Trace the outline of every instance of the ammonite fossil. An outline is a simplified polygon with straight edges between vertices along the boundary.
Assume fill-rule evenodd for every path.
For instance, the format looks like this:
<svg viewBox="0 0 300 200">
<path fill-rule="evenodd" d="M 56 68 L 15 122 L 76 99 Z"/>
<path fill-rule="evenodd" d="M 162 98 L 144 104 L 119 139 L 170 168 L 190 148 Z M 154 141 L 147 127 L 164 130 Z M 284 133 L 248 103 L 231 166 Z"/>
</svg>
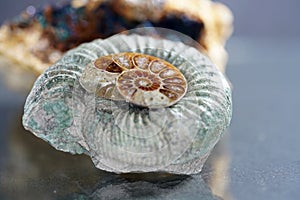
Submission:
<svg viewBox="0 0 300 200">
<path fill-rule="evenodd" d="M 187 84 L 185 78 L 176 67 L 165 61 L 156 57 L 138 53 L 127 53 L 114 54 L 101 57 L 95 60 L 88 68 L 94 68 L 94 70 L 87 70 L 87 73 L 93 73 L 89 74 L 83 73 L 80 80 L 84 88 L 90 91 L 93 90 L 90 83 L 92 79 L 97 79 L 99 83 L 96 90 L 97 95 L 110 99 L 117 100 L 127 100 L 127 101 L 140 106 L 155 108 L 171 106 L 182 98 L 186 92 L 187 88 Z M 95 72 L 95 70 L 99 70 L 101 72 Z"/>
<path fill-rule="evenodd" d="M 149 1 L 115 0 L 71 0 L 66 3 L 57 2 L 57 5 L 48 5 L 41 9 L 30 6 L 22 13 L 14 19 L 2 25 L 0 29 L 0 53 L 19 63 L 19 66 L 27 67 L 38 74 L 42 73 L 47 67 L 60 59 L 65 52 L 85 42 L 100 38 L 104 39 L 112 35 L 128 30 L 140 27 L 160 27 L 175 30 L 189 36 L 200 43 L 205 51 L 218 67 L 223 70 L 226 63 L 226 52 L 224 48 L 224 44 L 231 32 L 232 26 L 232 15 L 229 9 L 222 4 L 207 0 L 155 0 Z"/>
<path fill-rule="evenodd" d="M 200 172 L 203 164 L 212 149 L 228 126 L 231 118 L 231 90 L 223 74 L 201 53 L 196 49 L 179 42 L 147 36 L 132 34 L 127 35 L 119 34 L 103 40 L 99 39 L 82 45 L 68 52 L 56 63 L 45 71 L 37 80 L 26 101 L 23 119 L 23 124 L 26 129 L 48 142 L 55 148 L 59 150 L 76 154 L 84 153 L 90 156 L 97 168 L 117 173 L 160 171 L 179 174 L 192 174 Z M 138 88 L 145 92 L 152 89 L 160 93 L 148 98 L 139 93 L 138 98 L 132 93 L 137 93 Z M 162 97 L 170 99 L 166 102 L 156 97 Z M 170 93 L 176 94 L 178 98 L 174 99 Z"/>
</svg>

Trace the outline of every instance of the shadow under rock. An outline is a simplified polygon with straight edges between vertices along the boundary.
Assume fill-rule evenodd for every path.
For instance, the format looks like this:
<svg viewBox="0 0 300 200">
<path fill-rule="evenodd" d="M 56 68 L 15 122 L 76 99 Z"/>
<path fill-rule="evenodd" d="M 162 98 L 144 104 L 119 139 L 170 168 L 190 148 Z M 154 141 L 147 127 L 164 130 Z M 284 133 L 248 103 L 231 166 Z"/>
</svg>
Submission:
<svg viewBox="0 0 300 200">
<path fill-rule="evenodd" d="M 196 199 L 215 200 L 220 199 L 212 194 L 211 190 L 206 184 L 200 175 L 186 176 L 172 175 L 168 174 L 152 173 L 145 173 L 141 174 L 136 174 L 114 175 L 105 178 L 99 182 L 96 188 L 92 193 L 88 194 L 74 194 L 64 199 L 70 199 L 68 198 L 77 199 Z"/>
</svg>

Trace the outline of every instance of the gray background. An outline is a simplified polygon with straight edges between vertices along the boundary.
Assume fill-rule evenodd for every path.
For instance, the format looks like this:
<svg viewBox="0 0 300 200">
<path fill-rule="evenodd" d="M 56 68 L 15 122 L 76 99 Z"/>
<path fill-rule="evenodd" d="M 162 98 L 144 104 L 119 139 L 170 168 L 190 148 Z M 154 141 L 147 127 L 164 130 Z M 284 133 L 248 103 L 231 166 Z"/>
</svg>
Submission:
<svg viewBox="0 0 300 200">
<path fill-rule="evenodd" d="M 206 195 L 210 192 L 226 200 L 263 200 L 267 199 L 278 200 L 289 200 L 300 199 L 300 115 L 300 97 L 299 93 L 300 79 L 300 1 L 296 0 L 281 1 L 277 0 L 223 0 L 232 10 L 235 16 L 235 31 L 227 46 L 229 54 L 229 61 L 226 73 L 233 86 L 233 95 L 234 109 L 232 122 L 226 137 L 221 143 L 225 143 L 225 149 L 220 156 L 218 152 L 212 153 L 216 160 L 223 161 L 224 166 L 223 170 L 216 172 L 207 165 L 201 176 L 205 180 L 205 184 L 196 177 L 186 184 L 191 189 L 176 187 L 167 191 L 163 190 L 158 193 L 152 192 L 153 198 L 161 199 L 166 194 L 176 194 L 177 189 L 181 189 L 179 199 L 185 195 L 197 199 L 201 197 L 212 200 L 218 198 Z M 45 143 L 28 134 L 24 134 L 20 121 L 24 100 L 27 95 L 10 91 L 1 83 L 0 88 L 0 118 L 1 122 L 0 133 L 0 199 L 2 194 L 13 197 L 19 192 L 19 198 L 32 194 L 48 195 L 53 199 L 64 192 L 69 192 L 70 187 L 81 185 L 76 191 L 87 190 L 93 193 L 111 194 L 121 193 L 133 186 L 125 182 L 118 182 L 114 175 L 94 170 L 91 163 L 83 170 L 79 167 L 66 167 L 77 162 L 83 163 L 88 162 L 85 158 L 71 156 L 55 151 Z M 0 13 L 0 21 L 14 16 L 29 5 L 41 5 L 47 1 L 33 0 L 27 1 L 12 0 L 1 2 Z M 21 169 L 20 164 L 26 161 L 33 167 L 27 168 L 25 173 Z M 31 176 L 30 169 L 39 170 L 40 174 L 36 177 Z M 214 189 L 213 184 L 223 186 L 223 193 Z M 94 184 L 87 185 L 84 181 L 98 180 L 98 186 Z M 11 152 L 25 152 L 17 157 L 11 157 Z M 106 185 L 102 182 L 108 178 L 113 180 Z M 141 186 L 140 190 L 148 192 L 149 188 Z M 1 184 L 1 180 L 12 180 L 8 183 Z M 32 144 L 38 145 L 34 150 L 30 151 Z M 209 179 L 215 179 L 214 183 L 209 183 Z M 6 170 L 5 176 L 1 169 Z M 156 188 L 156 184 L 150 187 Z M 54 165 L 53 160 L 57 161 Z"/>
</svg>

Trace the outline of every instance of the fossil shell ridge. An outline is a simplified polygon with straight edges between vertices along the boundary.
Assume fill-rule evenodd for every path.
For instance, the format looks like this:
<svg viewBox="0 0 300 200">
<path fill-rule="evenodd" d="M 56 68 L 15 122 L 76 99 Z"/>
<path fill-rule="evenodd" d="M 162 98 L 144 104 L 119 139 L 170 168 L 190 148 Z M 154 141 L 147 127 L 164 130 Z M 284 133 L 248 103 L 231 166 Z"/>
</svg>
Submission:
<svg viewBox="0 0 300 200">
<path fill-rule="evenodd" d="M 203 55 L 197 50 L 182 43 L 131 34 L 133 35 L 117 35 L 104 40 L 97 40 L 82 45 L 70 51 L 59 61 L 48 69 L 39 77 L 27 99 L 24 110 L 23 123 L 24 127 L 32 132 L 37 136 L 47 141 L 58 150 L 74 153 L 84 153 L 90 156 L 97 168 L 118 173 L 131 172 L 138 172 L 161 171 L 180 174 L 191 174 L 200 172 L 203 164 L 212 149 L 228 126 L 231 118 L 231 90 L 223 74 Z M 153 109 L 137 108 L 126 102 L 120 102 L 99 97 L 81 87 L 79 80 L 86 66 L 99 57 L 120 52 L 136 52 L 154 56 L 165 60 L 177 67 L 187 80 L 188 90 L 182 99 L 172 106 L 161 109 Z M 96 85 L 97 73 L 89 73 L 90 85 Z"/>
</svg>

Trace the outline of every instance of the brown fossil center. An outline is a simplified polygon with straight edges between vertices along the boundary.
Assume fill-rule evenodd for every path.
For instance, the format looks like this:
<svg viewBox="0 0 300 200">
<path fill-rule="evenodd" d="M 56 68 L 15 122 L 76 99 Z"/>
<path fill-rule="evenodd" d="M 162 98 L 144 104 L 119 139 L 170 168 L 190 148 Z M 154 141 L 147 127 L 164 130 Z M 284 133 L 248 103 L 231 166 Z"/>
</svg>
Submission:
<svg viewBox="0 0 300 200">
<path fill-rule="evenodd" d="M 135 85 L 139 88 L 144 89 L 144 88 L 148 88 L 152 85 L 152 81 L 148 79 L 144 78 L 140 78 L 135 81 Z"/>
<path fill-rule="evenodd" d="M 100 57 L 94 61 L 93 66 L 100 71 L 96 71 L 92 67 L 89 73 L 97 73 L 97 94 L 98 96 L 114 100 L 124 100 L 140 106 L 156 108 L 166 107 L 172 105 L 181 99 L 185 94 L 187 90 L 187 83 L 185 78 L 181 72 L 174 66 L 170 63 L 157 57 L 149 55 L 129 52 L 124 52 L 117 54 L 112 54 Z"/>
<path fill-rule="evenodd" d="M 135 79 L 134 82 L 135 86 L 140 89 L 146 91 L 152 91 L 158 89 L 160 87 L 160 83 L 159 79 L 155 77 L 156 76 L 146 72 L 142 73 L 138 73 L 140 72 L 138 71 L 137 70 L 135 74 L 138 76 L 142 76 Z"/>
</svg>

